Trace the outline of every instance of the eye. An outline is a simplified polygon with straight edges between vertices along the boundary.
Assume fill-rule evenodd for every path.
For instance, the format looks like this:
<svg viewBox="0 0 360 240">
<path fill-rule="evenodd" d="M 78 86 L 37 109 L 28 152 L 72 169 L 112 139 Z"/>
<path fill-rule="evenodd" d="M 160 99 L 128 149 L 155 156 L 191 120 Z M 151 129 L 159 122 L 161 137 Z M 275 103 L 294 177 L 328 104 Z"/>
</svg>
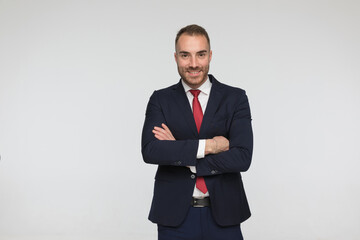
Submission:
<svg viewBox="0 0 360 240">
<path fill-rule="evenodd" d="M 181 54 L 181 56 L 180 54 L 181 58 L 188 58 L 189 55 L 187 54 Z"/>
<path fill-rule="evenodd" d="M 197 55 L 201 58 L 204 58 L 206 55 L 206 53 L 200 53 Z"/>
</svg>

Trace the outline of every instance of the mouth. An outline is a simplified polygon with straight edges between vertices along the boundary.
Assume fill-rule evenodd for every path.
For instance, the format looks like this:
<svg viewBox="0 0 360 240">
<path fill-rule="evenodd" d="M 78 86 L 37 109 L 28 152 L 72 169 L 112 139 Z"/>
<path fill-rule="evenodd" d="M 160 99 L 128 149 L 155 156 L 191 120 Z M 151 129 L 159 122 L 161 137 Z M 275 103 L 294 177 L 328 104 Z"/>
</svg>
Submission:
<svg viewBox="0 0 360 240">
<path fill-rule="evenodd" d="M 187 71 L 190 76 L 195 77 L 200 75 L 201 71 Z"/>
</svg>

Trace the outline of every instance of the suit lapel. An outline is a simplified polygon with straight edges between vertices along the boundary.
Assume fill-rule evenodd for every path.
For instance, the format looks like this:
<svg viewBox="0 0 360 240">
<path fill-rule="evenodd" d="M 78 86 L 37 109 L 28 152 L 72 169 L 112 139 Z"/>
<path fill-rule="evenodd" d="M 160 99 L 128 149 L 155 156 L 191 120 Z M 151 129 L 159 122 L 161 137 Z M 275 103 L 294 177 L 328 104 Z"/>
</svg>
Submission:
<svg viewBox="0 0 360 240">
<path fill-rule="evenodd" d="M 175 100 L 177 103 L 180 110 L 180 112 L 184 118 L 192 132 L 193 132 L 194 136 L 198 137 L 198 134 L 195 121 L 194 118 L 189 101 L 186 95 L 183 87 L 180 80 L 180 82 L 174 86 L 174 96 Z"/>
<path fill-rule="evenodd" d="M 216 113 L 220 105 L 222 97 L 221 84 L 211 75 L 209 75 L 209 78 L 212 83 L 212 85 L 207 105 L 200 130 L 199 134 L 197 130 L 196 125 L 189 101 L 186 95 L 180 79 L 180 82 L 174 86 L 173 90 L 174 94 L 174 98 L 177 103 L 181 113 L 188 125 L 195 137 L 203 136 L 206 132 L 210 125 L 211 121 Z"/>
<path fill-rule="evenodd" d="M 200 130 L 200 136 L 204 136 L 207 130 L 210 126 L 211 120 L 212 120 L 220 105 L 222 97 L 221 86 L 221 84 L 211 75 L 209 75 L 209 79 L 211 80 L 212 84 L 212 85 L 208 101 L 204 115 L 202 123 Z"/>
</svg>

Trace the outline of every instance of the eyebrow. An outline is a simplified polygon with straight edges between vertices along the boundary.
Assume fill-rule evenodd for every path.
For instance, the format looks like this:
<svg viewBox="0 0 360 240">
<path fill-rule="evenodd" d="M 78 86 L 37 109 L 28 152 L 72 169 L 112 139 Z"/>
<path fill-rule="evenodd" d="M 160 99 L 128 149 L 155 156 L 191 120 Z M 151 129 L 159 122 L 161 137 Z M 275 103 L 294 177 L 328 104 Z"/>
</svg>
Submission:
<svg viewBox="0 0 360 240">
<path fill-rule="evenodd" d="M 184 51 L 180 51 L 179 54 L 188 54 L 191 52 Z M 209 51 L 205 50 L 201 50 L 201 51 L 196 52 L 198 53 L 206 53 Z"/>
<path fill-rule="evenodd" d="M 209 51 L 205 50 L 203 50 L 198 52 L 196 53 L 207 53 Z"/>
</svg>

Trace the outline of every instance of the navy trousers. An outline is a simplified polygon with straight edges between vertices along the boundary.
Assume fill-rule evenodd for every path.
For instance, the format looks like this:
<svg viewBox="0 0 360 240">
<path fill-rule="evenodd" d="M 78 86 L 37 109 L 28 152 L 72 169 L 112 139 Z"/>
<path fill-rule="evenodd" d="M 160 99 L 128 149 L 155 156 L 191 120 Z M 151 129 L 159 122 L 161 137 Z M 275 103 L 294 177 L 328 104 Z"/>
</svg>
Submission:
<svg viewBox="0 0 360 240">
<path fill-rule="evenodd" d="M 241 234 L 240 224 L 235 226 L 223 227 L 219 226 L 214 220 L 212 216 L 210 208 L 206 207 L 191 207 L 187 216 L 183 223 L 178 227 L 171 227 L 163 226 L 158 224 L 158 240 L 243 240 L 242 233 Z"/>
</svg>

